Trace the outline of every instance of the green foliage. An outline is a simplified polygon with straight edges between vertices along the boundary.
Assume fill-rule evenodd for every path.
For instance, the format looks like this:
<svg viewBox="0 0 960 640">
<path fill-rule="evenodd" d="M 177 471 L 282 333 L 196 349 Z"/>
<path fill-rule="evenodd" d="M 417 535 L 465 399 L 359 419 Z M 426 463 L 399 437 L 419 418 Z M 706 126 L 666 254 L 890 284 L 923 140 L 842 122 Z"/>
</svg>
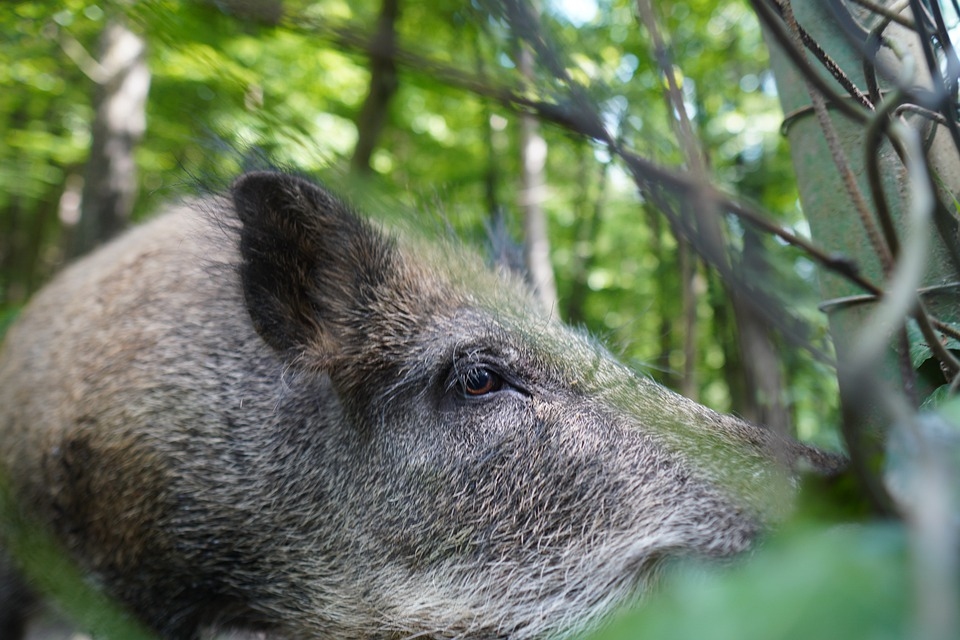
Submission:
<svg viewBox="0 0 960 640">
<path fill-rule="evenodd" d="M 11 326 L 19 314 L 19 308 L 9 308 L 3 310 L 0 314 L 0 341 L 2 341 L 3 337 L 6 333 L 7 329 Z"/>
<path fill-rule="evenodd" d="M 216 3 L 164 0 L 90 3 L 74 2 L 25 2 L 0 18 L 0 27 L 18 36 L 2 49 L 0 170 L 0 225 L 7 223 L 12 257 L 0 266 L 8 304 L 19 304 L 60 262 L 58 201 L 70 179 L 78 180 L 89 142 L 91 81 L 76 61 L 96 57 L 98 34 L 108 19 L 119 14 L 148 41 L 151 78 L 147 134 L 137 154 L 141 187 L 137 210 L 142 214 L 192 190 L 195 182 L 216 187 L 259 157 L 343 183 L 357 135 L 354 121 L 368 89 L 368 60 L 362 51 L 337 44 L 339 32 L 372 33 L 380 2 L 331 0 L 284 2 L 287 19 L 275 26 L 237 18 L 219 10 Z M 673 232 L 657 212 L 645 210 L 627 173 L 600 148 L 549 124 L 542 129 L 548 146 L 548 200 L 554 261 L 562 301 L 576 300 L 566 315 L 607 338 L 629 359 L 674 386 L 683 368 L 679 269 Z M 465 237 L 484 240 L 492 205 L 505 208 L 513 235 L 519 238 L 517 115 L 481 95 L 452 86 L 442 75 L 409 64 L 401 67 L 400 83 L 372 163 L 376 176 L 359 190 L 422 208 L 437 209 Z M 745 2 L 694 1 L 662 3 L 663 28 L 670 36 L 687 103 L 709 157 L 714 182 L 766 205 L 788 227 L 801 224 L 788 158 L 777 130 L 780 118 L 759 30 Z M 557 44 L 565 70 L 580 83 L 627 145 L 665 164 L 680 165 L 681 158 L 647 35 L 638 27 L 630 1 L 600 2 L 587 21 L 546 2 L 542 25 Z M 465 2 L 405 3 L 397 26 L 403 50 L 491 86 L 516 87 L 520 84 L 512 59 L 516 47 L 502 19 Z M 703 397 L 718 409 L 738 409 L 727 379 L 738 374 L 729 354 L 730 326 L 717 324 L 717 304 L 699 296 L 696 368 Z M 804 353 L 787 349 L 787 402 L 808 434 L 836 420 L 830 376 Z M 798 255 L 771 245 L 768 255 L 779 277 L 794 283 L 792 300 L 822 332 L 823 321 L 813 309 L 813 275 Z M 570 88 L 541 66 L 530 93 L 560 104 L 568 99 Z"/>
<path fill-rule="evenodd" d="M 745 565 L 705 571 L 701 568 L 683 568 L 670 574 L 662 590 L 642 607 L 625 615 L 589 638 L 593 640 L 632 640 L 636 638 L 722 640 L 848 640 L 853 639 L 892 640 L 909 637 L 911 599 L 905 535 L 902 529 L 890 524 L 796 531 L 771 541 Z"/>
<path fill-rule="evenodd" d="M 933 411 L 939 409 L 945 403 L 950 403 L 955 393 L 945 379 L 933 350 L 927 342 L 915 320 L 909 319 L 906 324 L 906 332 L 909 345 L 909 357 L 916 376 L 931 392 L 923 398 L 920 409 L 926 411 Z M 960 341 L 953 337 L 947 336 L 942 342 L 942 346 L 955 354 L 960 353 Z"/>
</svg>

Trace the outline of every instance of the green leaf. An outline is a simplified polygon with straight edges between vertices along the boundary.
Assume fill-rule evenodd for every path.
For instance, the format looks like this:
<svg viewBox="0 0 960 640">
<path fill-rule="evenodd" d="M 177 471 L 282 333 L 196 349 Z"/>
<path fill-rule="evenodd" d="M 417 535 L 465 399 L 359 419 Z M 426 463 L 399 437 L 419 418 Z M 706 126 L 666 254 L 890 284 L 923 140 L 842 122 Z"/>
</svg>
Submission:
<svg viewBox="0 0 960 640">
<path fill-rule="evenodd" d="M 661 593 L 588 638 L 592 640 L 635 640 L 639 638 L 717 640 L 843 640 L 854 638 L 891 639 L 907 638 L 909 591 L 904 532 L 899 526 L 873 525 L 814 530 L 790 535 L 762 549 L 745 565 L 729 570 L 698 571 L 688 568 L 671 577 Z"/>
<path fill-rule="evenodd" d="M 939 412 L 942 417 L 950 423 L 957 427 L 960 427 L 960 398 L 955 395 L 948 395 L 948 385 L 939 388 L 932 394 L 928 400 L 933 398 L 936 394 L 940 401 L 934 405 L 938 407 Z"/>
<path fill-rule="evenodd" d="M 942 410 L 942 405 L 954 397 L 949 392 L 950 385 L 945 384 L 938 387 L 925 398 L 923 400 L 920 406 L 920 412 L 928 412 Z"/>
<path fill-rule="evenodd" d="M 933 357 L 933 353 L 915 320 L 911 319 L 907 323 L 907 332 L 910 345 L 910 355 L 911 363 L 914 369 L 919 369 L 922 364 Z M 947 337 L 941 342 L 946 348 L 951 350 L 960 351 L 960 341 L 952 337 Z M 950 325 L 958 329 L 960 328 L 955 325 Z"/>
</svg>

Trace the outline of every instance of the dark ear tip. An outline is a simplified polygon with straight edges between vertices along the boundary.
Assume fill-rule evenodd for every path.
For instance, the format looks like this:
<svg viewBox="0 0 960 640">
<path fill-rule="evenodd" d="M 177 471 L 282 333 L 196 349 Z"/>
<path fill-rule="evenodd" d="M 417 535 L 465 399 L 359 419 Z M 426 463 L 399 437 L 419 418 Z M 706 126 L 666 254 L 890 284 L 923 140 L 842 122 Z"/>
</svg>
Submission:
<svg viewBox="0 0 960 640">
<path fill-rule="evenodd" d="M 284 178 L 290 178 L 287 175 L 277 171 L 263 170 L 245 173 L 235 179 L 231 185 L 230 189 L 232 193 L 247 191 L 250 189 L 278 183 L 283 181 Z"/>
<path fill-rule="evenodd" d="M 230 190 L 238 216 L 242 222 L 247 223 L 251 222 L 255 215 L 262 214 L 263 208 L 269 205 L 270 201 L 276 202 L 278 198 L 283 192 L 288 190 L 291 183 L 291 177 L 279 172 L 269 171 L 257 171 L 244 174 L 234 181 Z"/>
<path fill-rule="evenodd" d="M 331 203 L 323 201 L 331 199 L 320 186 L 300 176 L 279 171 L 264 170 L 246 173 L 236 179 L 231 186 L 231 194 L 239 219 L 245 224 L 257 221 L 267 212 L 290 208 L 303 211 L 329 207 Z"/>
<path fill-rule="evenodd" d="M 255 220 L 257 215 L 262 212 L 263 206 L 270 199 L 269 194 L 276 190 L 278 182 L 279 174 L 264 171 L 244 174 L 235 180 L 230 187 L 230 191 L 236 212 L 241 222 L 248 224 Z"/>
</svg>

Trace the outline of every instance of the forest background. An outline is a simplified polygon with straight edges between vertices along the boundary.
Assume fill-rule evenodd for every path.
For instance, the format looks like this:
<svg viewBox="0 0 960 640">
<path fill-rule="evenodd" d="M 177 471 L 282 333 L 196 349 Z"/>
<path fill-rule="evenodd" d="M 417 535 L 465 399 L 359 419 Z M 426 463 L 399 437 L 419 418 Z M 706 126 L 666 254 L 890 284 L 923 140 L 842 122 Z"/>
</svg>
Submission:
<svg viewBox="0 0 960 640">
<path fill-rule="evenodd" d="M 757 398 L 745 376 L 734 313 L 721 281 L 685 248 L 659 213 L 644 203 L 628 173 L 603 146 L 560 125 L 538 125 L 534 143 L 523 133 L 524 115 L 497 100 L 499 89 L 563 100 L 563 88 L 541 67 L 518 73 L 517 40 L 488 7 L 456 1 L 403 4 L 391 25 L 398 45 L 410 57 L 392 70 L 387 97 L 372 105 L 371 83 L 385 83 L 372 68 L 369 45 L 384 12 L 380 2 L 283 2 L 282 10 L 299 18 L 274 24 L 282 6 L 268 2 L 236 3 L 232 14 L 219 9 L 232 3 L 156 2 L 112 5 L 70 1 L 16 3 L 0 17 L 7 44 L 0 51 L 0 132 L 0 317 L 9 317 L 68 257 L 91 149 L 104 30 L 122 12 L 126 26 L 144 40 L 149 81 L 144 130 L 123 133 L 140 139 L 132 151 L 135 163 L 133 217 L 140 217 L 203 186 L 218 188 L 255 156 L 322 178 L 358 201 L 376 192 L 375 203 L 358 205 L 380 215 L 399 208 L 425 226 L 447 224 L 467 241 L 496 244 L 498 253 L 520 250 L 524 237 L 524 158 L 542 152 L 541 183 L 530 203 L 545 212 L 559 316 L 598 335 L 638 368 L 714 408 L 762 420 L 764 407 L 773 405 L 806 438 L 830 440 L 837 408 L 835 378 L 823 361 L 773 335 L 774 368 L 759 377 L 776 381 L 775 398 Z M 784 226 L 804 230 L 767 54 L 756 19 L 744 2 L 659 3 L 665 31 L 671 34 L 685 101 L 705 150 L 712 182 L 763 205 Z M 665 165 L 680 166 L 684 157 L 672 132 L 661 73 L 632 2 L 593 3 L 545 4 L 540 15 L 569 72 L 590 91 L 610 129 L 639 153 Z M 790 303 L 810 323 L 811 339 L 822 340 L 825 322 L 816 309 L 816 281 L 811 261 L 772 239 L 751 237 Z"/>
<path fill-rule="evenodd" d="M 736 413 L 830 448 L 840 448 L 840 413 L 834 360 L 812 255 L 782 238 L 810 235 L 800 204 L 768 52 L 754 9 L 744 0 L 543 0 L 533 11 L 511 12 L 512 2 L 366 0 L 56 1 L 9 2 L 0 18 L 0 334 L 33 292 L 67 261 L 127 224 L 179 198 L 221 188 L 242 169 L 269 164 L 317 176 L 375 216 L 482 245 L 490 259 L 526 270 L 544 303 L 562 319 L 595 333 L 634 368 L 717 410 Z M 824 517 L 822 506 L 740 572 L 719 578 L 727 587 L 682 573 L 658 604 L 607 635 L 649 633 L 651 637 L 906 637 L 918 591 L 909 585 L 904 531 L 879 523 L 825 536 L 810 524 Z M 637 161 L 674 175 L 691 174 L 754 208 L 785 234 L 775 235 L 732 214 L 716 217 L 728 258 L 710 260 L 654 193 L 637 190 Z M 863 520 L 862 501 L 832 497 L 827 509 Z M 106 223 L 86 229 L 84 220 L 98 217 Z"/>
</svg>

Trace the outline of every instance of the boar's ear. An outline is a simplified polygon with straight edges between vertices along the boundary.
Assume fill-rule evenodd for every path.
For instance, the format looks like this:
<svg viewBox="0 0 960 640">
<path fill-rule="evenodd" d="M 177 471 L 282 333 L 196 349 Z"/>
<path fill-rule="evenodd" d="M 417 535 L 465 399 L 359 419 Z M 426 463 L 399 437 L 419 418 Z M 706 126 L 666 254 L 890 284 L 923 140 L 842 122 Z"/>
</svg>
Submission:
<svg viewBox="0 0 960 640">
<path fill-rule="evenodd" d="M 336 357 L 341 337 L 349 319 L 358 317 L 390 272 L 396 255 L 393 245 L 358 217 L 343 203 L 320 187 L 304 179 L 276 172 L 258 172 L 243 175 L 232 186 L 233 203 L 242 227 L 240 232 L 241 280 L 246 304 L 256 330 L 270 346 L 293 357 L 310 351 L 324 360 Z"/>
</svg>

